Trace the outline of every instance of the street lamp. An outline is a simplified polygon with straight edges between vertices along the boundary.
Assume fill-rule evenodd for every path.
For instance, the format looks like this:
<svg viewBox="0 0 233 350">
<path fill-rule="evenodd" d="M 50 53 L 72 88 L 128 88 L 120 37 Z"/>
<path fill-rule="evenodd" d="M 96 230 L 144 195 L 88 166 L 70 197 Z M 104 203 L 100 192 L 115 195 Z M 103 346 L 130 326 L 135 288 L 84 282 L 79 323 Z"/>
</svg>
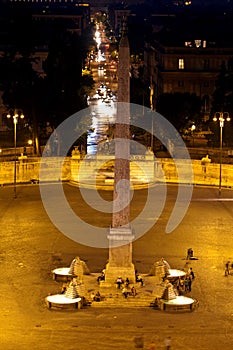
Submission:
<svg viewBox="0 0 233 350">
<path fill-rule="evenodd" d="M 221 190 L 222 172 L 222 156 L 223 138 L 223 131 L 224 123 L 225 121 L 229 121 L 231 120 L 228 112 L 216 112 L 214 116 L 213 121 L 219 121 L 220 131 L 220 164 L 219 181 L 219 194 L 221 194 Z"/>
<path fill-rule="evenodd" d="M 20 114 L 16 111 L 15 110 L 13 114 L 8 113 L 7 116 L 7 118 L 13 118 L 14 130 L 14 198 L 17 198 L 16 189 L 16 155 L 16 149 L 17 141 L 16 143 L 17 137 L 17 129 L 16 127 L 18 122 L 18 118 L 24 119 L 24 116 L 21 112 Z"/>
<path fill-rule="evenodd" d="M 195 124 L 192 124 L 191 128 L 191 132 L 193 141 L 193 148 L 194 146 L 194 132 L 196 128 Z"/>
</svg>

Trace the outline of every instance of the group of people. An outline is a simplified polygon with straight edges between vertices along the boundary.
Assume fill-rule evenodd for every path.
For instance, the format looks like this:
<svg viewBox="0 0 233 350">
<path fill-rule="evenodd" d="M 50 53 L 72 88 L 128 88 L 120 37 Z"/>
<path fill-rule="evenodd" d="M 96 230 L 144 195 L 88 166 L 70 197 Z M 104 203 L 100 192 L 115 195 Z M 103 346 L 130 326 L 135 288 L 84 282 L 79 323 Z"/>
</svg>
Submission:
<svg viewBox="0 0 233 350">
<path fill-rule="evenodd" d="M 102 297 L 99 291 L 95 292 L 92 292 L 90 298 L 91 296 L 91 301 L 93 301 L 100 302 L 102 299 Z"/>
<path fill-rule="evenodd" d="M 133 284 L 130 288 L 130 281 L 128 277 L 124 280 L 123 279 L 123 278 L 119 276 L 116 281 L 117 289 L 121 289 L 122 293 L 122 295 L 126 298 L 130 295 L 134 297 L 135 297 L 137 293 L 136 290 L 135 286 Z M 144 284 L 144 282 L 141 275 L 138 274 L 136 270 L 135 275 L 135 277 L 136 283 L 140 283 L 142 287 Z"/>
<path fill-rule="evenodd" d="M 180 277 L 176 282 L 176 287 L 179 294 L 181 295 L 185 293 L 191 292 L 192 288 L 192 283 L 195 277 L 195 275 L 193 271 L 192 267 L 190 267 L 187 273 L 184 277 Z"/>
<path fill-rule="evenodd" d="M 123 277 L 118 277 L 116 281 L 117 288 L 122 290 L 122 294 L 126 299 L 129 295 L 136 296 L 136 289 L 133 285 L 130 289 L 130 282 L 128 276 L 125 280 L 125 281 L 121 278 Z"/>
<path fill-rule="evenodd" d="M 126 298 L 130 295 L 134 296 L 135 297 L 137 293 L 134 285 L 130 287 L 130 281 L 128 277 L 124 280 L 120 275 L 116 280 L 115 283 L 118 290 L 119 288 L 122 292 L 122 295 Z M 142 277 L 136 270 L 135 273 L 135 279 L 136 283 L 140 283 L 141 286 L 145 285 Z M 105 270 L 102 270 L 101 274 L 97 277 L 97 281 L 99 285 L 102 282 L 100 281 L 105 281 Z M 95 301 L 99 301 L 100 297 L 99 295 L 93 295 L 92 298 Z"/>
<path fill-rule="evenodd" d="M 127 287 L 123 287 L 122 291 L 122 295 L 126 298 L 130 295 L 133 295 L 131 296 L 135 297 L 137 293 L 136 290 L 136 289 L 133 285 L 131 288 Z"/>
</svg>

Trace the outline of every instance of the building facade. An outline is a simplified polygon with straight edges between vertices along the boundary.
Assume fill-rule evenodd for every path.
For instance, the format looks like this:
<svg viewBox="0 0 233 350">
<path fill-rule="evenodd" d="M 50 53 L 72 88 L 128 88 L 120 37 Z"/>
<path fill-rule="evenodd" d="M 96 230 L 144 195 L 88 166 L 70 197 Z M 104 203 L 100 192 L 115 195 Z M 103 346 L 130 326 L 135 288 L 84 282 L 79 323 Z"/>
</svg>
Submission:
<svg viewBox="0 0 233 350">
<path fill-rule="evenodd" d="M 145 79 L 150 82 L 151 90 L 153 93 L 153 105 L 156 109 L 156 101 L 159 95 L 163 93 L 185 93 L 196 94 L 202 100 L 203 116 L 208 117 L 211 108 L 212 96 L 215 89 L 216 81 L 224 65 L 228 70 L 233 56 L 233 42 L 231 34 L 232 22 L 232 15 L 228 12 L 216 11 L 216 9 L 204 8 L 202 14 L 197 8 L 186 12 L 165 14 L 165 12 L 151 15 L 152 34 L 145 44 L 144 54 L 145 74 Z"/>
</svg>

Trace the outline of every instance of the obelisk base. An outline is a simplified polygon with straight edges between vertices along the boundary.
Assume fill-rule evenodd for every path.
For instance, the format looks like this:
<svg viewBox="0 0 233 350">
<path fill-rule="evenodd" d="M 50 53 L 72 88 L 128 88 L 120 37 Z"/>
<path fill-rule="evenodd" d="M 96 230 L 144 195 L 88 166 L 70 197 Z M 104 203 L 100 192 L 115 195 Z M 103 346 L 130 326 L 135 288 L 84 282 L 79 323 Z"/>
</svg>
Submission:
<svg viewBox="0 0 233 350">
<path fill-rule="evenodd" d="M 116 282 L 117 278 L 120 277 L 124 280 L 129 279 L 130 283 L 135 283 L 135 270 L 134 265 L 132 262 L 132 243 L 134 236 L 131 229 L 124 227 L 118 228 L 111 228 L 108 235 L 109 243 L 109 261 L 106 266 L 105 275 L 105 282 L 101 285 L 109 286 L 113 286 Z"/>
<path fill-rule="evenodd" d="M 100 285 L 103 286 L 110 287 L 116 285 L 116 281 L 118 277 L 121 277 L 125 282 L 126 278 L 128 278 L 130 282 L 130 284 L 134 284 L 135 282 L 135 269 L 133 264 L 129 267 L 117 267 L 109 266 L 109 264 L 107 264 L 106 266 L 105 281 Z"/>
</svg>

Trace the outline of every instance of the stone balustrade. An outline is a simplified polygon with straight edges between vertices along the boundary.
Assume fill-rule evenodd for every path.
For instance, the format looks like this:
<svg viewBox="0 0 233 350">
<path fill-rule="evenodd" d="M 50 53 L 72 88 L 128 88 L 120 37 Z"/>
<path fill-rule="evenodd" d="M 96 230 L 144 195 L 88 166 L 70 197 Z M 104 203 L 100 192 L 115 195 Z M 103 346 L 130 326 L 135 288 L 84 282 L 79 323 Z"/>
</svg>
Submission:
<svg viewBox="0 0 233 350">
<path fill-rule="evenodd" d="M 45 161 L 41 162 L 41 158 L 22 158 L 16 162 L 16 183 L 30 183 L 32 179 L 39 180 L 39 171 L 41 171 L 43 181 L 51 182 L 52 181 L 70 181 L 81 184 L 95 184 L 99 182 L 107 184 L 111 179 L 113 182 L 114 169 L 113 171 L 114 164 L 113 157 L 109 156 L 103 157 L 92 157 L 83 159 L 79 157 L 48 157 Z M 136 184 L 145 183 L 161 182 L 165 181 L 169 183 L 178 183 L 178 177 L 175 164 L 171 158 L 157 158 L 156 160 L 150 155 L 144 156 L 132 156 L 130 168 L 131 174 L 131 181 Z M 219 164 L 215 163 L 209 163 L 204 166 L 200 160 L 192 160 L 193 178 L 193 183 L 196 184 L 218 186 L 219 182 Z M 14 183 L 14 160 L 7 162 L 0 162 L 0 185 L 6 185 Z M 222 187 L 233 187 L 233 164 L 222 164 Z M 185 170 L 186 160 L 181 159 L 178 164 Z M 181 182 L 185 183 L 185 175 Z"/>
</svg>

